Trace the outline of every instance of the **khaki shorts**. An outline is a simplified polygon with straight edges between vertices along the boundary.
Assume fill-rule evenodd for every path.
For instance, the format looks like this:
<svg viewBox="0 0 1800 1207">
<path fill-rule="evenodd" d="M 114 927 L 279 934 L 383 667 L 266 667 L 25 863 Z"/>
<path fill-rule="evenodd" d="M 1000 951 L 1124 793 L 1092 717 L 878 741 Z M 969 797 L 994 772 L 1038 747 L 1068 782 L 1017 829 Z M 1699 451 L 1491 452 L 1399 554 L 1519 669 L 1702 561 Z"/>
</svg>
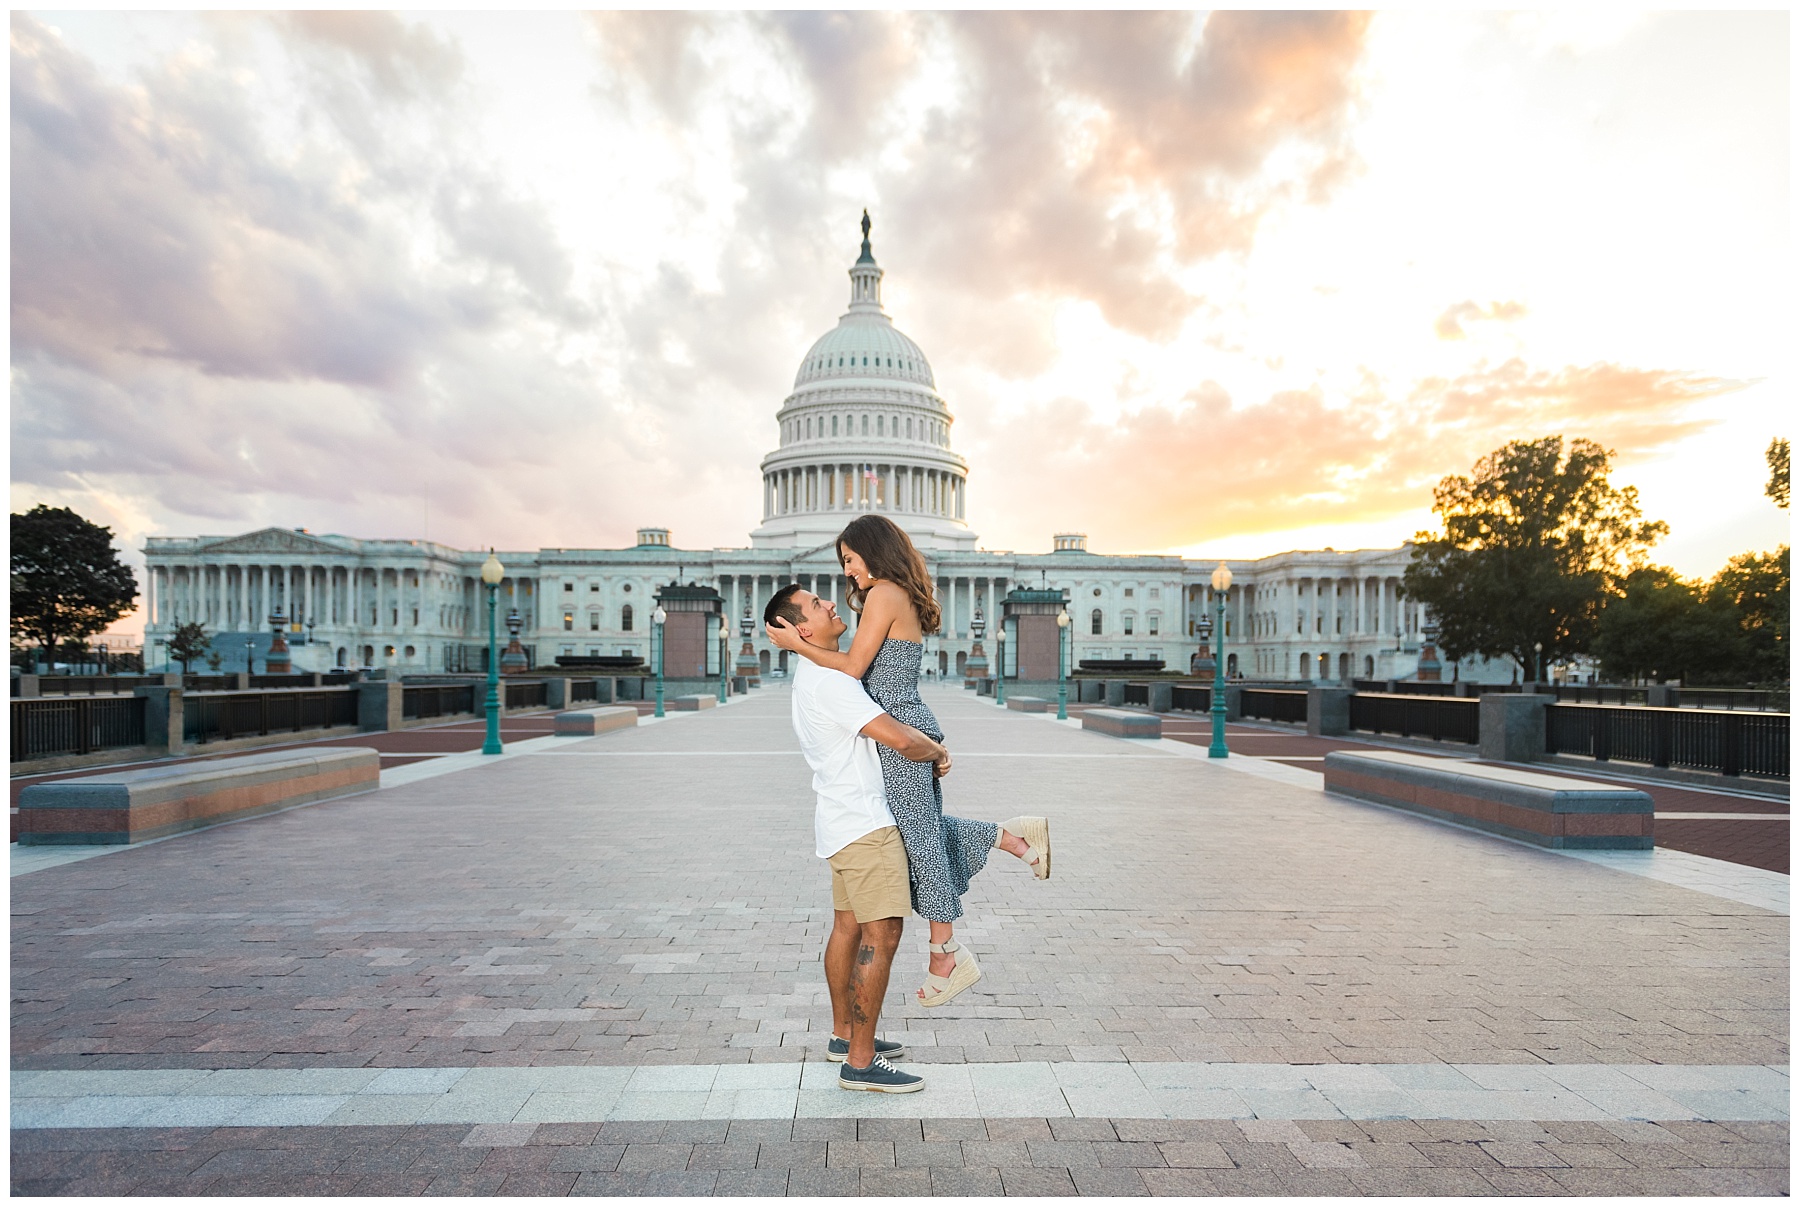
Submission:
<svg viewBox="0 0 1800 1207">
<path fill-rule="evenodd" d="M 859 924 L 886 918 L 905 917 L 911 910 L 908 861 L 897 827 L 889 826 L 870 832 L 829 856 L 834 910 L 852 912 Z"/>
</svg>

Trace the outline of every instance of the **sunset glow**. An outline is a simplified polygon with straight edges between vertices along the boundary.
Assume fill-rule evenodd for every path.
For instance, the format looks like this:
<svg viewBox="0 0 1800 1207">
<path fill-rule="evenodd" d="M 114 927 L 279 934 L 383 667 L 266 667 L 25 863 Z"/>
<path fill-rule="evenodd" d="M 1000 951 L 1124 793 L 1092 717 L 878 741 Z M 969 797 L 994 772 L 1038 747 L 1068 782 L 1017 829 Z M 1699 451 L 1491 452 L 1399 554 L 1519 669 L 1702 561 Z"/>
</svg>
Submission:
<svg viewBox="0 0 1800 1207">
<path fill-rule="evenodd" d="M 1608 9 L 1563 15 L 1441 13 L 491 14 L 15 14 L 12 19 L 12 508 L 65 504 L 114 530 L 135 566 L 145 536 L 240 532 L 267 524 L 370 537 L 425 537 L 461 548 L 618 547 L 652 524 L 686 547 L 741 546 L 760 517 L 758 460 L 776 444 L 775 412 L 809 343 L 841 313 L 867 207 L 889 315 L 928 353 L 969 465 L 969 524 L 986 548 L 1048 551 L 1053 531 L 1088 532 L 1090 550 L 1246 558 L 1293 548 L 1394 546 L 1428 524 L 1431 485 L 1509 439 L 1584 435 L 1618 451 L 1615 473 L 1672 532 L 1654 556 L 1685 574 L 1711 574 L 1732 554 L 1786 541 L 1786 516 L 1763 498 L 1763 449 L 1792 416 L 1793 265 L 1789 221 L 1789 17 L 1783 12 L 1631 15 Z"/>
</svg>

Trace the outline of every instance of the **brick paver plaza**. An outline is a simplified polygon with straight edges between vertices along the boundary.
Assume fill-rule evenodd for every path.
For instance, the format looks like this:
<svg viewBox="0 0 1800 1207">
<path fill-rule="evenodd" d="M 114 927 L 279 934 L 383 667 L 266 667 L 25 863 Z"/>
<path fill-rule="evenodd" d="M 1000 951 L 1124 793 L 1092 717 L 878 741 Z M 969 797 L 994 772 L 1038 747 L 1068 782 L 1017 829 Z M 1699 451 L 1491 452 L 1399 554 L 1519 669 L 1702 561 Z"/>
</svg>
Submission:
<svg viewBox="0 0 1800 1207">
<path fill-rule="evenodd" d="M 909 924 L 883 1018 L 928 1089 L 897 1098 L 836 1090 L 820 952 L 831 920 L 825 868 L 812 854 L 810 779 L 787 722 L 787 690 L 773 685 L 730 705 L 592 739 L 528 738 L 497 759 L 457 753 L 389 767 L 380 791 L 87 858 L 33 848 L 13 853 L 12 1187 L 15 1193 L 1336 1194 L 1780 1194 L 1788 1190 L 1788 877 L 1675 852 L 1569 857 L 1322 794 L 1316 770 L 1250 757 L 1211 762 L 1193 745 L 1106 738 L 941 687 L 929 690 L 957 761 L 946 795 L 952 811 L 995 820 L 1026 811 L 1051 815 L 1056 876 L 1045 884 L 1001 854 L 973 885 L 960 935 L 980 955 L 986 979 L 948 1008 L 927 1012 L 909 1000 L 923 966 L 924 924 Z"/>
</svg>

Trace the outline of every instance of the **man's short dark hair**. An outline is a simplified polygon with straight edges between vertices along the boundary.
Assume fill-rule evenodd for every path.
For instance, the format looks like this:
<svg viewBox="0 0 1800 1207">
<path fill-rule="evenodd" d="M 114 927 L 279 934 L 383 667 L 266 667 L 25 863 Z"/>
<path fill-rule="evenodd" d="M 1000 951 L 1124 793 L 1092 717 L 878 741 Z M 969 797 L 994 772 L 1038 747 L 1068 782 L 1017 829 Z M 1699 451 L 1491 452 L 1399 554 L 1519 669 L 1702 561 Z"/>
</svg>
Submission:
<svg viewBox="0 0 1800 1207">
<path fill-rule="evenodd" d="M 792 583 L 783 587 L 775 593 L 766 606 L 763 615 L 765 625 L 770 624 L 778 617 L 789 624 L 797 627 L 807 622 L 804 614 L 793 598 L 803 589 L 799 583 Z"/>
</svg>

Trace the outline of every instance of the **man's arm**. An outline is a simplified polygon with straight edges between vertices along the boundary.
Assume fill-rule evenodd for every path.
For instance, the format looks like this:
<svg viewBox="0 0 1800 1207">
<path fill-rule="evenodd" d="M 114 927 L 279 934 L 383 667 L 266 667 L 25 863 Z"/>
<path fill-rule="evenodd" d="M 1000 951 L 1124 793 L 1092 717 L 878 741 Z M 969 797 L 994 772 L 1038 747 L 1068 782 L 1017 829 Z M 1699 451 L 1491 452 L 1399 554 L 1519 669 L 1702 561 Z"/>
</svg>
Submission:
<svg viewBox="0 0 1800 1207">
<path fill-rule="evenodd" d="M 951 759 L 946 748 L 917 729 L 903 723 L 884 712 L 866 724 L 860 731 L 862 735 L 892 749 L 910 761 L 933 763 L 935 775 L 940 778 L 950 773 Z"/>
</svg>

